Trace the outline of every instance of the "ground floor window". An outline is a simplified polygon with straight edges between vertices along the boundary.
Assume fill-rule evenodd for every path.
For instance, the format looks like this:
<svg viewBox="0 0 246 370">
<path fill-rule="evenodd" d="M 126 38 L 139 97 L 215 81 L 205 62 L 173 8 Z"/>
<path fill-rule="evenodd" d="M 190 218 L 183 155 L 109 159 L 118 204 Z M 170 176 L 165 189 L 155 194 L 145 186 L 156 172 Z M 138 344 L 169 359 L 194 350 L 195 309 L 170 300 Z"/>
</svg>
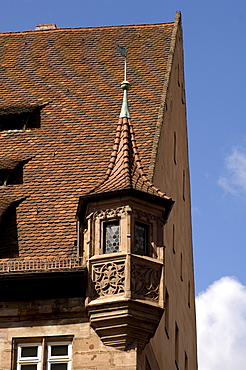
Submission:
<svg viewBox="0 0 246 370">
<path fill-rule="evenodd" d="M 72 354 L 72 341 L 50 341 L 46 339 L 43 339 L 39 342 L 21 342 L 16 341 L 17 356 L 16 363 L 16 370 L 42 370 L 44 369 L 49 370 L 71 370 Z"/>
</svg>

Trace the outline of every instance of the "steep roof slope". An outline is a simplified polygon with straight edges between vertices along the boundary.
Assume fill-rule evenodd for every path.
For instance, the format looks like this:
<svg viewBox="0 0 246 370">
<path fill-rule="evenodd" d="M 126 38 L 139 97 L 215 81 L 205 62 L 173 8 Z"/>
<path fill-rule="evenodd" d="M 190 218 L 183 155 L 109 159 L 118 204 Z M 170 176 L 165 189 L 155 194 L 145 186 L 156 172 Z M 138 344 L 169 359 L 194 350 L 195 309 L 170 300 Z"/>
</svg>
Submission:
<svg viewBox="0 0 246 370">
<path fill-rule="evenodd" d="M 148 179 L 143 169 L 136 142 L 132 123 L 129 118 L 124 117 L 119 119 L 119 123 L 117 129 L 115 144 L 112 151 L 106 175 L 92 191 L 96 193 L 129 188 L 142 191 L 148 193 L 158 196 L 165 197 L 165 194 L 155 187 Z"/>
<path fill-rule="evenodd" d="M 0 34 L 0 115 L 5 114 L 27 111 L 42 106 L 40 126 L 24 131 L 0 131 L 0 163 L 14 162 L 20 158 L 32 158 L 24 167 L 23 184 L 0 187 L 0 195 L 4 200 L 26 198 L 17 208 L 19 257 L 67 256 L 77 253 L 74 244 L 76 237 L 76 228 L 75 215 L 79 196 L 90 192 L 106 173 L 115 135 L 116 121 L 121 103 L 121 94 L 118 86 L 122 79 L 122 61 L 115 49 L 115 43 L 126 46 L 128 51 L 128 76 L 133 86 L 129 101 L 134 121 L 135 134 L 144 169 L 148 171 L 164 83 L 167 77 L 167 67 L 174 23 L 152 25 L 141 25 L 32 31 Z"/>
</svg>

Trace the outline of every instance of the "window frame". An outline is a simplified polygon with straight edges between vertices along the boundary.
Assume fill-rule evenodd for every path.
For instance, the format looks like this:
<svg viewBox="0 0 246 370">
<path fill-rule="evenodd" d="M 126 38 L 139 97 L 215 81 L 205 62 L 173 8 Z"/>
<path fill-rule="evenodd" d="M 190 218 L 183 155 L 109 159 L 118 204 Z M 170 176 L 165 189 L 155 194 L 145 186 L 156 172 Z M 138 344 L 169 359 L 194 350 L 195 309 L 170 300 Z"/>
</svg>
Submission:
<svg viewBox="0 0 246 370">
<path fill-rule="evenodd" d="M 48 342 L 48 340 L 46 344 L 47 346 L 47 356 L 46 360 L 47 364 L 47 370 L 51 370 L 51 365 L 54 364 L 58 364 L 66 362 L 68 366 L 67 365 L 67 370 L 71 370 L 72 354 L 72 342 L 70 341 L 56 341 Z M 67 345 L 68 347 L 68 355 L 52 356 L 51 351 L 52 346 L 56 346 L 58 345 Z"/>
<path fill-rule="evenodd" d="M 16 370 L 21 370 L 23 365 L 36 365 L 36 370 L 51 370 L 52 364 L 61 364 L 67 363 L 67 370 L 72 370 L 72 352 L 73 336 L 65 336 L 61 337 L 23 338 L 13 338 L 12 343 L 13 352 L 12 365 L 11 369 Z M 51 348 L 56 345 L 64 345 L 68 346 L 67 355 L 51 356 Z M 23 347 L 38 347 L 37 353 L 37 357 L 22 357 L 21 351 Z"/>
<path fill-rule="evenodd" d="M 17 353 L 16 370 L 21 370 L 23 364 L 24 365 L 37 365 L 37 370 L 41 370 L 41 368 L 42 362 L 41 364 L 42 358 L 42 342 L 28 342 L 24 343 L 18 343 L 17 346 Z M 37 357 L 22 357 L 21 355 L 21 351 L 23 347 L 36 347 L 38 348 L 37 353 Z"/>
</svg>

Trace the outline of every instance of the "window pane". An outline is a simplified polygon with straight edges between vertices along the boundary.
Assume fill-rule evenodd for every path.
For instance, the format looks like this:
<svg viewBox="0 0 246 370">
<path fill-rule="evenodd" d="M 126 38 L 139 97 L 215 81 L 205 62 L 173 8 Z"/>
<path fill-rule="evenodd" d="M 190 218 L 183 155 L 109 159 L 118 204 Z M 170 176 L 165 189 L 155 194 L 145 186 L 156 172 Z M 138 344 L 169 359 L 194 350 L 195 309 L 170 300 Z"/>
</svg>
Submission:
<svg viewBox="0 0 246 370">
<path fill-rule="evenodd" d="M 21 365 L 21 370 L 37 370 L 37 365 Z"/>
<path fill-rule="evenodd" d="M 68 364 L 66 363 L 60 363 L 58 364 L 51 364 L 51 370 L 67 370 L 68 368 Z"/>
<path fill-rule="evenodd" d="M 139 224 L 136 223 L 135 226 L 135 245 L 134 252 L 137 254 L 142 255 L 146 255 L 147 253 L 147 247 L 148 231 L 148 227 L 147 225 Z"/>
<path fill-rule="evenodd" d="M 119 222 L 111 222 L 105 224 L 105 236 L 104 249 L 104 253 L 110 253 L 117 252 L 119 251 L 120 235 L 120 229 Z"/>
<path fill-rule="evenodd" d="M 36 346 L 32 346 L 28 347 L 22 347 L 21 350 L 21 357 L 37 357 L 38 349 L 38 347 Z"/>
<path fill-rule="evenodd" d="M 68 355 L 68 346 L 66 345 L 52 345 L 51 348 L 51 356 L 61 356 Z"/>
</svg>

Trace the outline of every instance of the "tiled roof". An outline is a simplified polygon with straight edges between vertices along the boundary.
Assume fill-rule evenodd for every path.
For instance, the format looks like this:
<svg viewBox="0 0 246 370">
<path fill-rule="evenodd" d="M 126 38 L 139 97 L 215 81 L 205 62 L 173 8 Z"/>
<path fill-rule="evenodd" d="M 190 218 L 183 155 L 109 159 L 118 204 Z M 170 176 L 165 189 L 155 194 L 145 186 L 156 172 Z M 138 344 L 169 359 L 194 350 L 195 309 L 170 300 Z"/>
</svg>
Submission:
<svg viewBox="0 0 246 370">
<path fill-rule="evenodd" d="M 5 169 L 14 169 L 20 162 L 24 162 L 30 160 L 29 156 L 27 154 L 26 156 L 20 155 L 18 158 L 17 156 L 9 157 L 1 158 L 0 165 L 0 170 Z"/>
<path fill-rule="evenodd" d="M 123 117 L 119 119 L 115 141 L 108 167 L 105 177 L 99 183 L 91 192 L 97 193 L 116 190 L 129 188 L 142 191 L 151 194 L 169 199 L 161 190 L 155 187 L 150 181 L 146 175 L 143 168 L 140 157 L 135 137 L 133 126 L 130 119 L 126 117 Z"/>
<path fill-rule="evenodd" d="M 0 219 L 1 221 L 1 217 L 7 208 L 12 204 L 20 202 L 25 199 L 24 197 L 20 196 L 19 197 L 15 196 L 16 197 L 6 197 L 8 198 L 1 197 L 0 200 Z"/>
<path fill-rule="evenodd" d="M 4 168 L 7 157 L 16 162 L 21 158 L 32 158 L 24 165 L 23 183 L 0 187 L 0 198 L 15 200 L 25 197 L 26 199 L 18 205 L 17 213 L 19 257 L 24 258 L 68 257 L 76 255 L 76 223 L 75 216 L 79 197 L 92 191 L 96 184 L 105 176 L 110 158 L 116 130 L 116 120 L 121 104 L 121 94 L 118 87 L 123 77 L 123 61 L 115 49 L 115 43 L 126 46 L 128 51 L 128 76 L 132 85 L 132 91 L 129 100 L 138 148 L 145 171 L 149 169 L 154 137 L 164 84 L 167 78 L 167 65 L 170 52 L 174 22 L 154 25 L 141 25 L 32 31 L 0 34 L 0 115 L 7 112 L 11 113 L 31 110 L 36 107 L 42 107 L 40 128 L 27 129 L 26 131 L 0 131 L 0 162 Z"/>
</svg>

